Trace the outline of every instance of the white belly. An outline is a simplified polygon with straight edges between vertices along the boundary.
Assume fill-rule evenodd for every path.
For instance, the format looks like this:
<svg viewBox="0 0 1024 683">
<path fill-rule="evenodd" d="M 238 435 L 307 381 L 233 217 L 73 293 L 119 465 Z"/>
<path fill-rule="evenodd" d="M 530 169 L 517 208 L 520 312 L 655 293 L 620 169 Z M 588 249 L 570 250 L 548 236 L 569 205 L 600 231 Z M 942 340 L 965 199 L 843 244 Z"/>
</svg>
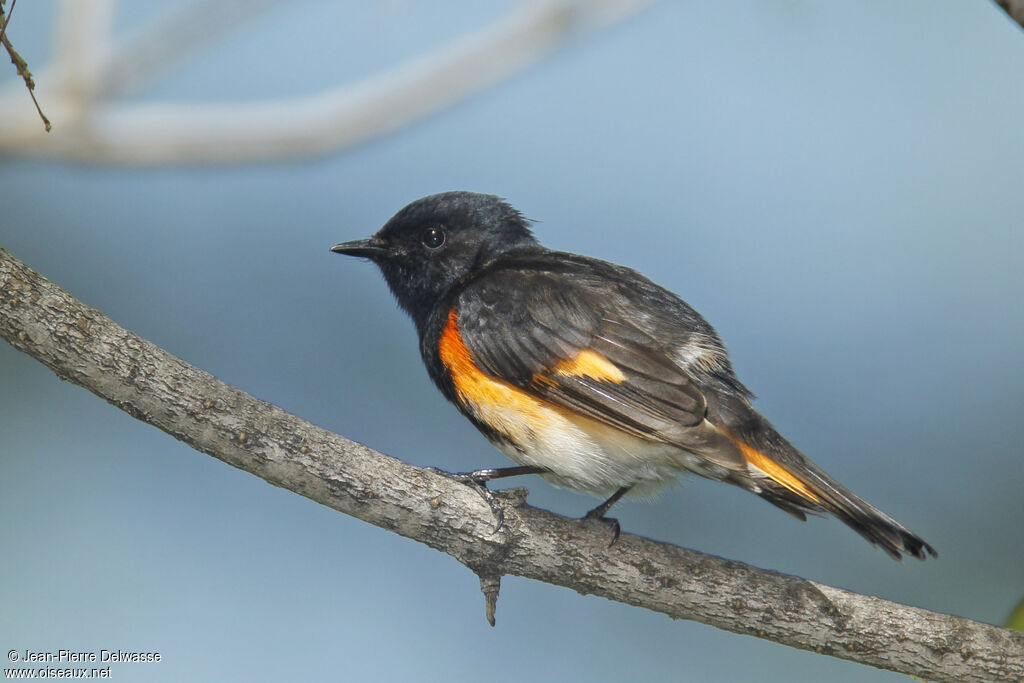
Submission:
<svg viewBox="0 0 1024 683">
<path fill-rule="evenodd" d="M 642 439 L 584 417 L 575 415 L 556 406 L 538 401 L 531 411 L 523 413 L 521 403 L 515 410 L 498 405 L 474 406 L 474 412 L 486 423 L 499 426 L 506 440 L 494 440 L 495 446 L 518 464 L 542 467 L 552 472 L 543 478 L 557 485 L 606 496 L 623 487 L 635 487 L 633 493 L 649 495 L 675 481 L 686 460 L 692 457 L 677 447 Z"/>
</svg>

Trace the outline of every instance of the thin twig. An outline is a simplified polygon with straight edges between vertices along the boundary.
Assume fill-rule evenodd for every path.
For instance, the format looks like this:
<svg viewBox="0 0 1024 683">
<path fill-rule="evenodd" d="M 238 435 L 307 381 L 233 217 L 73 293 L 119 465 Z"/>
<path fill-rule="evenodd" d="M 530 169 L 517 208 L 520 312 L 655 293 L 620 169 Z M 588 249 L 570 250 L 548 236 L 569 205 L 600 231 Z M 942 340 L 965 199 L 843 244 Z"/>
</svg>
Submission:
<svg viewBox="0 0 1024 683">
<path fill-rule="evenodd" d="M 5 15 L 2 2 L 0 2 L 0 19 L 3 23 L 0 33 L 0 42 L 7 51 L 12 62 L 16 67 L 18 75 L 21 76 L 28 90 L 39 116 L 43 121 L 46 132 L 50 132 L 52 125 L 41 109 L 34 92 L 35 82 L 26 62 L 15 49 L 7 36 L 6 31 L 16 4 L 16 0 L 12 0 L 10 7 Z"/>
<path fill-rule="evenodd" d="M 6 34 L 7 27 L 13 13 L 17 0 L 11 0 L 11 5 L 7 13 L 6 19 L 3 17 L 5 0 L 0 0 L 0 19 L 3 19 L 3 24 L 0 28 L 0 38 L 3 38 Z"/>
</svg>

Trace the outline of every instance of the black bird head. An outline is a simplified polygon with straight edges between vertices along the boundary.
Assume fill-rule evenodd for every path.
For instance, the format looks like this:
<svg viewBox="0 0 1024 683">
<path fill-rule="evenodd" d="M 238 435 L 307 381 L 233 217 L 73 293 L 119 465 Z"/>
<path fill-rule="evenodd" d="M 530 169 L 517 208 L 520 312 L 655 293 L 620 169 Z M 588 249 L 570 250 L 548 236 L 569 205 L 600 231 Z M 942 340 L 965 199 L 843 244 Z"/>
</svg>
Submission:
<svg viewBox="0 0 1024 683">
<path fill-rule="evenodd" d="M 400 306 L 421 326 L 432 309 L 454 286 L 495 257 L 513 250 L 538 246 L 528 226 L 528 221 L 516 210 L 497 196 L 461 191 L 450 191 L 416 200 L 399 211 L 371 238 L 336 244 L 331 250 L 338 253 L 370 259 L 378 265 Z"/>
</svg>

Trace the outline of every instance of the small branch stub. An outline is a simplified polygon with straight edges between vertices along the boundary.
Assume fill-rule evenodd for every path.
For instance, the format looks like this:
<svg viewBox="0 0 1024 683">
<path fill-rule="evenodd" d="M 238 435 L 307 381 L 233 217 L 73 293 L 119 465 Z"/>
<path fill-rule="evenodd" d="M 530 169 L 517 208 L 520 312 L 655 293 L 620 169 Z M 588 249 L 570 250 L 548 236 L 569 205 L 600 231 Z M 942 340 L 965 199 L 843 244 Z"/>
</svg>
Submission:
<svg viewBox="0 0 1024 683">
<path fill-rule="evenodd" d="M 478 575 L 480 580 L 481 590 L 485 597 L 486 618 L 490 626 L 494 627 L 496 623 L 495 618 L 496 605 L 500 589 L 501 574 L 489 574 L 480 572 Z"/>
</svg>

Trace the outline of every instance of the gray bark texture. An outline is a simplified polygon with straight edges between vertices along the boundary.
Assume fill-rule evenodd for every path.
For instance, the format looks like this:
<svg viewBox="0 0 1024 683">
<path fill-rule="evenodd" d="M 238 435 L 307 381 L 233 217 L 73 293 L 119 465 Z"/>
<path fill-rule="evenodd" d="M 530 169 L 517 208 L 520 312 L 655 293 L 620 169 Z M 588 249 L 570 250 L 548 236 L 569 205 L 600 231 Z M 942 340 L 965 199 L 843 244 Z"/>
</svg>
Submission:
<svg viewBox="0 0 1024 683">
<path fill-rule="evenodd" d="M 518 575 L 733 631 L 930 680 L 962 683 L 1024 680 L 1024 633 L 854 593 L 626 533 L 610 548 L 608 530 L 526 505 L 523 490 L 500 493 L 506 511 L 504 528 L 496 533 L 490 508 L 475 491 L 442 475 L 410 465 L 322 429 L 223 382 L 128 331 L 59 288 L 0 248 L 0 336 L 52 369 L 59 377 L 80 385 L 133 416 L 155 426 L 196 449 L 276 485 L 449 554 L 481 576 L 488 617 L 492 618 L 501 575 Z"/>
</svg>

